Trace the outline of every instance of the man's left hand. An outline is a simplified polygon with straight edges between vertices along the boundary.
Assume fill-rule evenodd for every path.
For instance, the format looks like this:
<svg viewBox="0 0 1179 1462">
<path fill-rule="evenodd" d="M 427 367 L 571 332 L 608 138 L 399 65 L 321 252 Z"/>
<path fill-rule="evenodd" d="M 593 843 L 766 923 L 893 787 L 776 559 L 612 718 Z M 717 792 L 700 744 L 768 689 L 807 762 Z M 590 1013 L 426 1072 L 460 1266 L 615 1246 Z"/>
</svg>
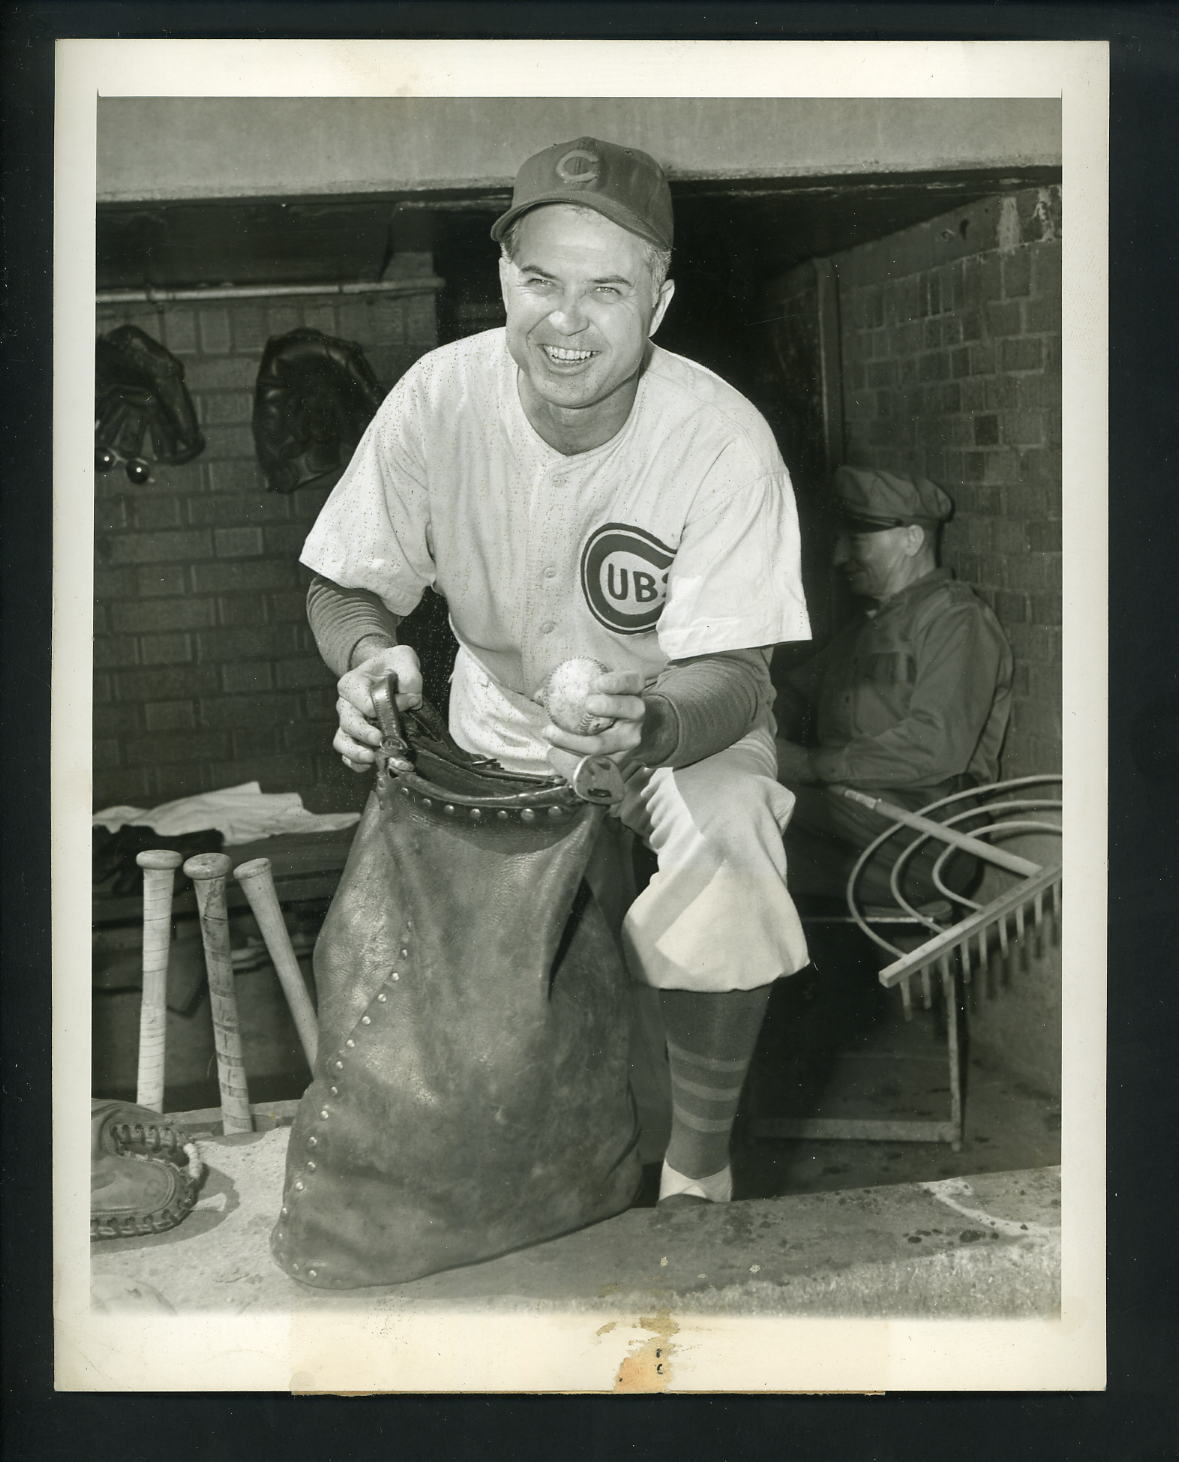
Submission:
<svg viewBox="0 0 1179 1462">
<path fill-rule="evenodd" d="M 620 757 L 635 750 L 641 741 L 646 705 L 640 694 L 643 682 L 641 673 L 636 671 L 609 671 L 599 676 L 585 702 L 586 709 L 593 715 L 612 718 L 613 723 L 597 735 L 579 735 L 563 730 L 551 723 L 542 728 L 541 734 L 559 754 L 548 759 L 563 776 L 572 764 L 561 752 L 569 753 L 577 760 L 589 755 L 608 755 Z"/>
</svg>

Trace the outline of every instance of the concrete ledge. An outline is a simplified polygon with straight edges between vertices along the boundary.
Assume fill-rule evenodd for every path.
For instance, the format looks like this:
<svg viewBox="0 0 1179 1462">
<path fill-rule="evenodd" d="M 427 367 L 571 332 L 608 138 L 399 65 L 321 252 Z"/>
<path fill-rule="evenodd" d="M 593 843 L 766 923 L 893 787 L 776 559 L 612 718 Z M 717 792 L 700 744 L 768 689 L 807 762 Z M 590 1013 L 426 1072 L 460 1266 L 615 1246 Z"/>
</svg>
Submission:
<svg viewBox="0 0 1179 1462">
<path fill-rule="evenodd" d="M 215 1138 L 200 1145 L 209 1170 L 198 1207 L 176 1230 L 149 1239 L 104 1241 L 91 1246 L 95 1305 L 102 1310 L 134 1308 L 179 1312 L 404 1311 L 614 1311 L 624 1315 L 648 1309 L 719 1314 L 968 1317 L 1052 1317 L 1059 1309 L 1059 1168 L 1050 1168 L 718 1205 L 674 1204 L 630 1211 L 592 1228 L 486 1262 L 396 1286 L 337 1295 L 305 1289 L 280 1272 L 269 1255 L 268 1236 L 278 1208 L 288 1128 L 279 1128 L 239 1138 Z"/>
</svg>

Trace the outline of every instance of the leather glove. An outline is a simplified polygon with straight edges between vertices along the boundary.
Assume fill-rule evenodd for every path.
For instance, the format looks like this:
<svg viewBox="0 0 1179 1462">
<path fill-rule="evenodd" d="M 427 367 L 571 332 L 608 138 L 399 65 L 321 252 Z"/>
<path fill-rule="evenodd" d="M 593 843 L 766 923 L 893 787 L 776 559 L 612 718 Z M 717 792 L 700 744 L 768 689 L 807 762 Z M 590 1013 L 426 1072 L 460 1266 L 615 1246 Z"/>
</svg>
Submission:
<svg viewBox="0 0 1179 1462">
<path fill-rule="evenodd" d="M 133 1104 L 96 1099 L 92 1100 L 91 1131 L 91 1239 L 131 1237 L 163 1232 L 180 1223 L 196 1203 L 203 1167 L 194 1144 L 185 1144 L 177 1130 L 156 1112 Z"/>
</svg>

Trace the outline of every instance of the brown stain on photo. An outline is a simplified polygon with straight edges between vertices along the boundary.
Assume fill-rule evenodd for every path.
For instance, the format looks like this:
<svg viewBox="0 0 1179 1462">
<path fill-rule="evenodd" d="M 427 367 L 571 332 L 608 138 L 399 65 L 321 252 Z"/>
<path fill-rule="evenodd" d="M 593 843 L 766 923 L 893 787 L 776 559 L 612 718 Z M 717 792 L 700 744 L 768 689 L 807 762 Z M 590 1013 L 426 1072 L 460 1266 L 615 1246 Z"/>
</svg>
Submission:
<svg viewBox="0 0 1179 1462">
<path fill-rule="evenodd" d="M 671 1376 L 670 1356 L 672 1351 L 671 1338 L 680 1328 L 667 1310 L 660 1310 L 654 1317 L 639 1317 L 638 1326 L 652 1332 L 650 1339 L 632 1342 L 632 1353 L 622 1360 L 613 1389 L 615 1393 L 627 1394 L 656 1392 L 667 1389 Z"/>
</svg>

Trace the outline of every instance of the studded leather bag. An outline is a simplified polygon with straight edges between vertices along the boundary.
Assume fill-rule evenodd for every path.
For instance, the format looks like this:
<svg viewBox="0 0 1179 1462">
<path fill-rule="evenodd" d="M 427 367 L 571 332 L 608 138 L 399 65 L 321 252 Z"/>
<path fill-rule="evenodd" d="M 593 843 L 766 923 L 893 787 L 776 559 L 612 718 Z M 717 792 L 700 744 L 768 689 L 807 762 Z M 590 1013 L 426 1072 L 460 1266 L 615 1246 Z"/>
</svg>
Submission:
<svg viewBox="0 0 1179 1462">
<path fill-rule="evenodd" d="M 390 696 L 378 698 L 385 736 L 369 801 L 314 953 L 320 1050 L 312 1083 L 299 1106 L 290 1137 L 282 1210 L 271 1239 L 278 1264 L 304 1284 L 335 1289 L 388 1285 L 487 1258 L 579 1228 L 624 1210 L 633 1200 L 639 1179 L 635 1114 L 628 1087 L 626 974 L 616 935 L 582 877 L 592 854 L 599 858 L 616 825 L 595 803 L 605 795 L 591 775 L 579 794 L 564 780 L 514 774 L 460 750 L 428 707 L 397 723 Z"/>
</svg>

